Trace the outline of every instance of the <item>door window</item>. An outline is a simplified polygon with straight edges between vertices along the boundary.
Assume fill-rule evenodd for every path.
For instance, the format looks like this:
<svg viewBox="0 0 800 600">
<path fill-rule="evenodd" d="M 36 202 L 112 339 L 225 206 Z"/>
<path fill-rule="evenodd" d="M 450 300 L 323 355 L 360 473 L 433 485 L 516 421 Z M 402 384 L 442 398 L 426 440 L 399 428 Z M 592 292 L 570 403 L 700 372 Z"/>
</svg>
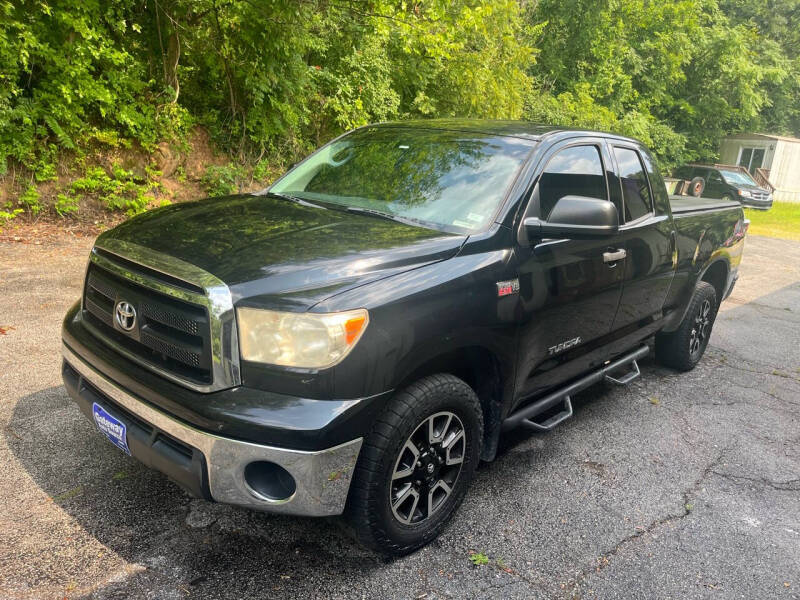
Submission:
<svg viewBox="0 0 800 600">
<path fill-rule="evenodd" d="M 634 221 L 652 212 L 652 200 L 648 180 L 640 158 L 637 152 L 627 148 L 615 147 L 614 152 L 618 164 L 623 195 L 625 218 L 626 222 Z"/>
<path fill-rule="evenodd" d="M 591 145 L 569 147 L 559 152 L 550 159 L 540 179 L 539 190 L 540 217 L 546 220 L 558 200 L 567 195 L 574 195 L 608 200 L 608 194 L 602 161 L 598 147 Z"/>
</svg>

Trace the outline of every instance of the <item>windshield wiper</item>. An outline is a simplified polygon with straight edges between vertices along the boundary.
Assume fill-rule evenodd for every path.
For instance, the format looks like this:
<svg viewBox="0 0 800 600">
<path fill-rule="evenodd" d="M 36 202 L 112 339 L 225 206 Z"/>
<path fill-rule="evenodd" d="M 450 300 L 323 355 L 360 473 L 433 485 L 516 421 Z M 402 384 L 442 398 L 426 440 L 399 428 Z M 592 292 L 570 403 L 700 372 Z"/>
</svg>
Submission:
<svg viewBox="0 0 800 600">
<path fill-rule="evenodd" d="M 272 192 L 273 191 L 265 191 L 257 193 L 258 195 L 277 198 L 283 200 L 310 207 L 315 208 L 325 209 L 325 207 L 313 203 L 298 197 L 289 194 Z"/>
<path fill-rule="evenodd" d="M 405 217 L 390 213 L 368 208 L 355 206 L 348 206 L 345 211 L 352 213 L 376 217 L 401 223 L 418 226 L 422 226 L 430 228 L 430 224 L 428 222 L 410 217 Z"/>
</svg>

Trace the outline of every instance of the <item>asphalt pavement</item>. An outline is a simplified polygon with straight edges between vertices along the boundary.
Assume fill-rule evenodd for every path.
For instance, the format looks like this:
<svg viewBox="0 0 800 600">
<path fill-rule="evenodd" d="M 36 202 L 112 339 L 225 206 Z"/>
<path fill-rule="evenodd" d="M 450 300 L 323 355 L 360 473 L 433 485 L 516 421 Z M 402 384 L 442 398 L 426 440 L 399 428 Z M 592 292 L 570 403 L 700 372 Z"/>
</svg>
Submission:
<svg viewBox="0 0 800 600">
<path fill-rule="evenodd" d="M 407 558 L 388 560 L 365 551 L 330 521 L 274 516 L 192 499 L 158 473 L 147 470 L 108 443 L 73 405 L 60 382 L 60 322 L 68 306 L 77 299 L 90 240 L 65 238 L 42 245 L 0 242 L 0 598 L 630 598 L 800 598 L 800 242 L 749 237 L 739 284 L 718 317 L 706 355 L 696 370 L 682 375 L 644 360 L 641 378 L 626 388 L 598 385 L 575 398 L 575 417 L 547 435 L 515 431 L 504 440 L 498 460 L 481 466 L 462 508 L 438 540 Z"/>
</svg>

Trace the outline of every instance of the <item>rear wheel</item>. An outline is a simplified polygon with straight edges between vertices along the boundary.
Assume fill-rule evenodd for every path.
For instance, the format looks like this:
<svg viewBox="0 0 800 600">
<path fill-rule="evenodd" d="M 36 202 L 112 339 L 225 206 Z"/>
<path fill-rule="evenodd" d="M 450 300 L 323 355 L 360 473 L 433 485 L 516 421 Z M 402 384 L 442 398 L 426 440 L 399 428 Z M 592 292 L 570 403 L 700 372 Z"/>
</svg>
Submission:
<svg viewBox="0 0 800 600">
<path fill-rule="evenodd" d="M 686 314 L 678 329 L 669 333 L 661 333 L 656 336 L 656 357 L 658 361 L 667 366 L 683 371 L 687 371 L 693 369 L 702 357 L 708 344 L 711 332 L 718 308 L 715 288 L 707 282 L 699 282 L 696 287 Z"/>
<path fill-rule="evenodd" d="M 463 381 L 452 375 L 442 374 L 426 377 L 414 383 L 394 397 L 365 440 L 358 461 L 345 514 L 346 521 L 363 544 L 381 553 L 399 555 L 410 552 L 428 543 L 438 535 L 462 501 L 478 464 L 483 424 L 480 403 L 474 391 Z"/>
</svg>

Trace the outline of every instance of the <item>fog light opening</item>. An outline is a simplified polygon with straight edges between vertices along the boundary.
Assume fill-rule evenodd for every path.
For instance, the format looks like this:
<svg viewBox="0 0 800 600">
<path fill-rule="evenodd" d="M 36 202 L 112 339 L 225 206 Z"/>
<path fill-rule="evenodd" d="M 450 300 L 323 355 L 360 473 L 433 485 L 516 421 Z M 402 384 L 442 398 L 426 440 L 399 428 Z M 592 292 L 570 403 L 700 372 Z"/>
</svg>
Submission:
<svg viewBox="0 0 800 600">
<path fill-rule="evenodd" d="M 272 502 L 285 501 L 291 498 L 296 490 L 296 482 L 290 473 L 284 468 L 274 463 L 266 461 L 256 461 L 248 464 L 244 470 L 244 477 L 247 484 L 255 496 Z"/>
</svg>

